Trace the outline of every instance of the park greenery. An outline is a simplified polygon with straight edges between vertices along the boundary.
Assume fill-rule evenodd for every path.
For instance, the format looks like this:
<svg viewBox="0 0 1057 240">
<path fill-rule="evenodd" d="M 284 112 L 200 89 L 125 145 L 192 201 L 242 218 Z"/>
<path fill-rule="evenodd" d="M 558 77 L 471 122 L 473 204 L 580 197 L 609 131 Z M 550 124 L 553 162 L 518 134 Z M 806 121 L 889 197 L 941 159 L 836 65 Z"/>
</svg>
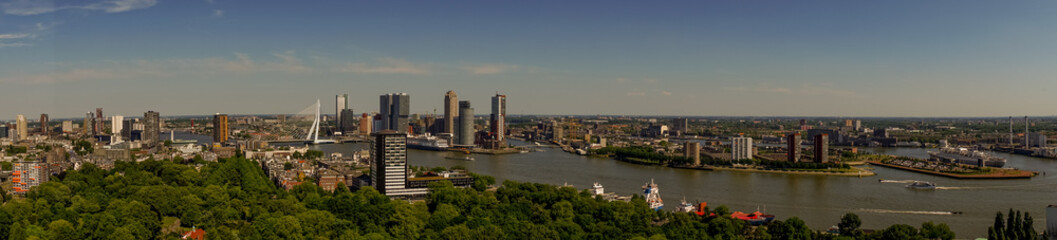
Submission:
<svg viewBox="0 0 1057 240">
<path fill-rule="evenodd" d="M 170 161 L 117 162 L 112 170 L 104 170 L 87 163 L 78 170 L 70 170 L 33 189 L 23 198 L 12 199 L 5 197 L 0 212 L 0 235 L 12 239 L 176 239 L 192 226 L 205 230 L 209 239 L 952 239 L 953 235 L 945 224 L 924 223 L 920 229 L 902 224 L 867 234 L 857 228 L 862 224 L 853 213 L 842 218 L 840 235 L 811 230 L 800 218 L 792 217 L 757 227 L 729 217 L 730 210 L 724 206 L 716 207 L 714 216 L 650 210 L 642 196 L 636 195 L 629 202 L 604 200 L 584 190 L 541 184 L 506 181 L 497 188 L 489 190 L 495 178 L 477 175 L 472 188 L 456 188 L 449 182 L 431 183 L 432 193 L 423 201 L 392 200 L 368 186 L 354 192 L 341 185 L 333 192 L 325 191 L 308 181 L 287 191 L 277 187 L 268 179 L 255 161 L 239 158 L 233 158 L 207 164 L 200 169 Z M 1025 226 L 1019 222 L 1007 226 Z"/>
<path fill-rule="evenodd" d="M 1016 239 L 1035 240 L 1041 240 L 1048 239 L 1046 234 L 1040 234 L 1034 230 L 1034 223 L 1033 219 L 1028 212 L 1015 211 L 1010 209 L 1006 218 L 1004 220 L 1001 212 L 997 212 L 996 215 L 994 225 L 988 228 L 988 240 L 1012 240 Z"/>
</svg>

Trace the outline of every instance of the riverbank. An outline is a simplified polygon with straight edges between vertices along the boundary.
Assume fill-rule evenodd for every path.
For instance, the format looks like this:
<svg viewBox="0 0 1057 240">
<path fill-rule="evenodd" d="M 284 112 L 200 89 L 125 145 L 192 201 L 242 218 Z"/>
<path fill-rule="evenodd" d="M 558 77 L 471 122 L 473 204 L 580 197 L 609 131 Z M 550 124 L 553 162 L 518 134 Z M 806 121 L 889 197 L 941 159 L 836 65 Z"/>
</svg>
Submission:
<svg viewBox="0 0 1057 240">
<path fill-rule="evenodd" d="M 785 174 L 810 175 L 838 176 L 851 177 L 864 177 L 877 175 L 874 172 L 864 169 L 856 167 L 852 167 L 853 171 L 840 172 L 820 170 L 779 170 L 755 168 L 746 168 L 724 167 L 711 167 L 711 170 L 737 171 L 744 172 L 768 173 Z"/>
<path fill-rule="evenodd" d="M 945 177 L 959 179 L 993 179 L 991 180 L 1000 179 L 1028 179 L 1037 175 L 1037 172 L 1028 171 L 1013 169 L 1002 169 L 994 170 L 997 172 L 973 174 L 956 174 L 940 172 L 931 170 L 914 168 L 891 164 L 883 163 L 879 161 L 868 161 L 867 163 L 874 165 L 897 169 Z"/>
</svg>

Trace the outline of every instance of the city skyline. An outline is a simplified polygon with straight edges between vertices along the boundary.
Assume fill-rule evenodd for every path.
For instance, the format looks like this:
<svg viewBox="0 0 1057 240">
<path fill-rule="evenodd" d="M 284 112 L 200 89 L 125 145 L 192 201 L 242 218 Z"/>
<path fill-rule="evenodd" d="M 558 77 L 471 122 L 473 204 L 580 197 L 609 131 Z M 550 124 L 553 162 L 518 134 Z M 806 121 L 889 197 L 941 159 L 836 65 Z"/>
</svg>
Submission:
<svg viewBox="0 0 1057 240">
<path fill-rule="evenodd" d="M 1035 2 L 1016 5 L 997 2 L 925 2 L 895 1 L 859 3 L 813 1 L 754 4 L 686 2 L 671 5 L 631 2 L 583 3 L 552 2 L 512 5 L 483 2 L 457 2 L 404 4 L 371 2 L 245 4 L 225 1 L 107 0 L 67 2 L 12 0 L 0 2 L 0 65 L 0 89 L 18 89 L 0 93 L 0 101 L 23 103 L 0 105 L 2 120 L 17 114 L 48 114 L 55 118 L 70 118 L 101 105 L 109 112 L 131 117 L 150 109 L 173 115 L 194 115 L 221 112 L 244 114 L 293 113 L 317 99 L 327 99 L 338 93 L 348 93 L 351 108 L 369 109 L 378 93 L 399 92 L 420 96 L 410 111 L 420 113 L 443 109 L 443 91 L 456 90 L 461 98 L 482 102 L 497 91 L 513 97 L 509 114 L 729 116 L 967 117 L 1053 114 L 1029 103 L 1048 101 L 1057 85 L 1056 55 L 1050 46 L 1057 34 L 1044 30 L 1057 23 L 1053 2 Z"/>
</svg>

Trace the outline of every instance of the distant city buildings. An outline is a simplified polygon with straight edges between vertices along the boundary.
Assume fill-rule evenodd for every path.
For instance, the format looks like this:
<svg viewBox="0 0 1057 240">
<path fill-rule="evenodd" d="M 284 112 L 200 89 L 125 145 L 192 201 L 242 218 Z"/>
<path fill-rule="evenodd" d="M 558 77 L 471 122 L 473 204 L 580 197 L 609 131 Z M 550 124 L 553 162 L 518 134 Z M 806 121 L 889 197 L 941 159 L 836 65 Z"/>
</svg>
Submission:
<svg viewBox="0 0 1057 240">
<path fill-rule="evenodd" d="M 408 133 L 409 124 L 408 117 L 409 119 L 410 104 L 409 95 L 406 93 L 391 93 L 389 94 L 381 95 L 380 98 L 381 130 L 393 130 L 402 133 Z"/>
<path fill-rule="evenodd" d="M 666 138 L 670 135 L 670 130 L 668 126 L 666 125 L 652 125 L 643 130 L 643 131 L 642 135 L 646 137 L 662 138 Z"/>
<path fill-rule="evenodd" d="M 363 113 L 359 123 L 359 134 L 362 135 L 367 136 L 371 134 L 373 129 L 372 127 L 374 119 L 375 118 L 367 113 Z"/>
<path fill-rule="evenodd" d="M 492 99 L 492 110 L 490 117 L 489 138 L 485 140 L 484 147 L 490 149 L 499 149 L 506 146 L 505 133 L 506 125 L 505 121 L 506 117 L 506 96 L 497 94 Z"/>
<path fill-rule="evenodd" d="M 0 123 L 0 139 L 10 137 L 11 135 L 9 132 L 11 129 L 5 124 Z"/>
<path fill-rule="evenodd" d="M 689 126 L 689 120 L 686 118 L 675 118 L 673 121 L 673 126 L 672 130 L 677 131 L 676 135 L 681 135 L 688 132 Z"/>
<path fill-rule="evenodd" d="M 793 133 L 786 136 L 787 146 L 787 161 L 792 162 L 799 162 L 801 153 L 801 143 L 800 133 Z"/>
<path fill-rule="evenodd" d="M 103 134 L 104 126 L 104 122 L 105 120 L 103 116 L 103 112 L 102 108 L 96 108 L 96 113 L 95 118 L 93 122 L 93 135 L 99 135 Z"/>
<path fill-rule="evenodd" d="M 74 126 L 72 121 L 66 120 L 67 121 L 63 121 L 62 124 L 61 128 L 64 134 L 65 133 L 72 133 L 75 131 Z"/>
<path fill-rule="evenodd" d="M 700 143 L 693 141 L 688 141 L 684 143 L 684 157 L 685 157 L 693 162 L 693 165 L 697 166 L 701 165 L 700 158 Z"/>
<path fill-rule="evenodd" d="M 220 114 L 218 113 L 214 115 L 213 122 L 213 138 L 214 146 L 222 146 L 228 140 L 229 136 L 228 115 L 226 114 Z"/>
<path fill-rule="evenodd" d="M 120 115 L 115 115 L 111 117 L 111 128 L 112 142 L 117 143 L 121 142 L 124 137 L 122 133 L 124 129 L 124 117 Z"/>
<path fill-rule="evenodd" d="M 813 147 L 814 152 L 815 162 L 820 163 L 828 163 L 829 161 L 828 157 L 829 135 L 827 134 L 818 134 L 813 137 L 814 145 L 814 149 Z"/>
<path fill-rule="evenodd" d="M 750 137 L 739 136 L 731 139 L 731 144 L 732 160 L 736 160 L 753 159 L 753 139 Z"/>
<path fill-rule="evenodd" d="M 339 131 L 344 135 L 351 135 L 355 134 L 356 128 L 355 129 L 356 123 L 361 120 L 354 114 L 353 109 L 346 108 L 341 110 L 340 115 L 338 127 L 338 131 Z"/>
</svg>

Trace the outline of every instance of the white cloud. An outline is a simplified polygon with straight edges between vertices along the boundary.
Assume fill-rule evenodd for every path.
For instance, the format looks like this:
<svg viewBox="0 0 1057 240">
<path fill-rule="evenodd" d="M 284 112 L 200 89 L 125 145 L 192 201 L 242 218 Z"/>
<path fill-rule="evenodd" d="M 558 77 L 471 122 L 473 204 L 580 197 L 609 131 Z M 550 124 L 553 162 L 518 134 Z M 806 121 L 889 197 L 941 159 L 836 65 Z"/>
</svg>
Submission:
<svg viewBox="0 0 1057 240">
<path fill-rule="evenodd" d="M 481 64 L 479 65 L 465 65 L 461 68 L 469 73 L 477 75 L 484 75 L 497 74 L 516 70 L 520 67 L 516 65 L 504 64 Z"/>
<path fill-rule="evenodd" d="M 157 4 L 157 0 L 114 0 L 92 1 L 79 1 L 71 5 L 57 5 L 54 1 L 40 0 L 17 0 L 0 4 L 0 6 L 5 14 L 25 16 L 44 14 L 67 9 L 77 9 L 101 11 L 108 13 L 117 13 L 140 9 L 148 8 Z"/>
<path fill-rule="evenodd" d="M 21 42 L 15 42 L 11 43 L 0 43 L 0 48 L 15 47 L 31 46 L 31 44 L 29 44 Z"/>
<path fill-rule="evenodd" d="M 29 38 L 33 36 L 32 34 L 20 33 L 13 33 L 9 34 L 0 34 L 0 39 L 16 39 Z"/>
<path fill-rule="evenodd" d="M 628 91 L 627 96 L 631 96 L 640 97 L 646 96 L 646 93 L 644 92 L 629 92 Z"/>
<path fill-rule="evenodd" d="M 214 9 L 213 12 L 213 16 L 216 17 L 222 17 L 224 15 L 224 11 L 219 9 Z"/>
<path fill-rule="evenodd" d="M 345 66 L 336 70 L 337 72 L 354 73 L 383 74 L 409 74 L 422 75 L 429 74 L 430 70 L 426 65 L 413 63 L 403 59 L 387 58 L 380 58 L 376 64 L 358 63 L 349 63 Z"/>
<path fill-rule="evenodd" d="M 46 84 L 98 80 L 131 79 L 137 79 L 149 77 L 162 77 L 195 74 L 205 74 L 210 75 L 229 74 L 272 73 L 303 74 L 315 72 L 313 68 L 304 65 L 301 60 L 296 57 L 293 51 L 272 54 L 279 60 L 265 61 L 255 61 L 247 54 L 235 53 L 235 59 L 217 58 L 182 59 L 160 60 L 145 60 L 113 62 L 108 66 L 93 68 L 80 68 L 33 74 L 0 76 L 0 84 Z"/>
</svg>

